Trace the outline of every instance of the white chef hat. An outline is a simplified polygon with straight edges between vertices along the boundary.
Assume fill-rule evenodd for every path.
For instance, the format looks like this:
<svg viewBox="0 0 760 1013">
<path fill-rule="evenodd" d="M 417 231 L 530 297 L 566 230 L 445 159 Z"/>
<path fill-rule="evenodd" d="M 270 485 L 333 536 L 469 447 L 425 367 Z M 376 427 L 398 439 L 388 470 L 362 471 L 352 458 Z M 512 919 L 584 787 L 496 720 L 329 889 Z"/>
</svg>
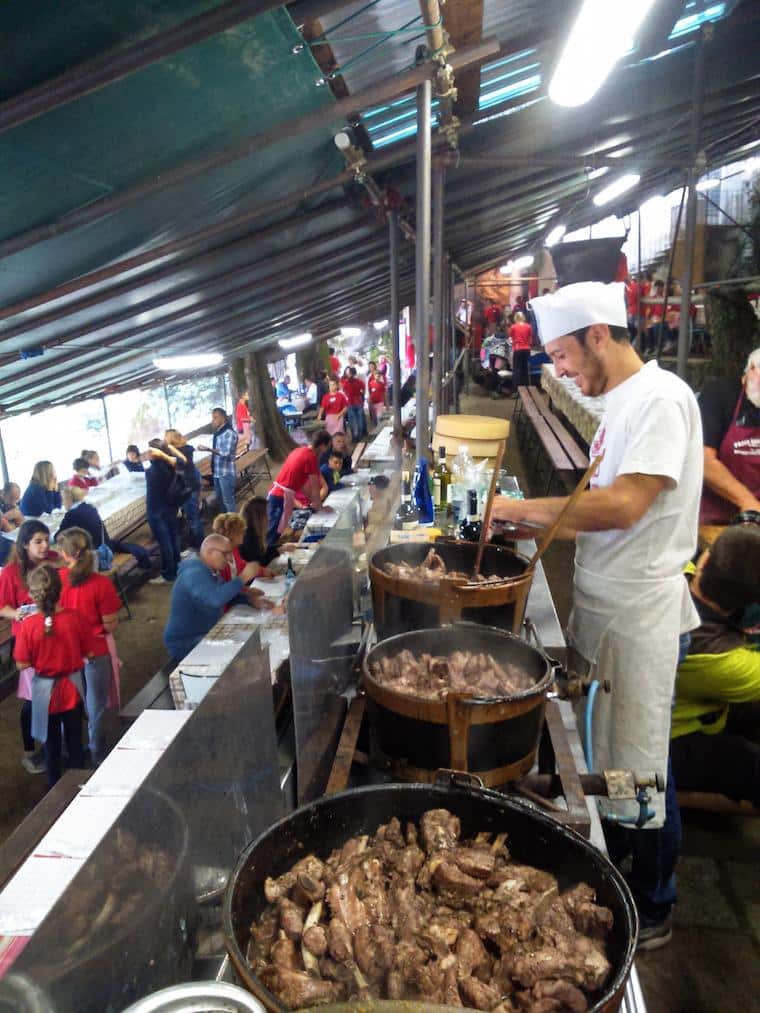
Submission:
<svg viewBox="0 0 760 1013">
<path fill-rule="evenodd" d="M 530 307 L 536 318 L 539 339 L 543 345 L 571 332 L 597 323 L 627 327 L 627 317 L 624 282 L 616 282 L 607 284 L 591 281 L 567 285 L 550 294 L 534 298 L 530 301 Z"/>
</svg>

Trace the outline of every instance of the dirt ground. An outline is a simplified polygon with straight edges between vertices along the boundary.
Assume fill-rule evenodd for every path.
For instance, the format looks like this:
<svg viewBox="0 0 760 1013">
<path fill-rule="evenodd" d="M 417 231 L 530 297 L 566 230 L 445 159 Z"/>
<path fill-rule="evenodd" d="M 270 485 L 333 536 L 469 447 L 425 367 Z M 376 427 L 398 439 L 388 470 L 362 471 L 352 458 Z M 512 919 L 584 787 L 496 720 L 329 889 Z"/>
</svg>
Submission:
<svg viewBox="0 0 760 1013">
<path fill-rule="evenodd" d="M 760 852 L 760 821 L 744 817 L 684 812 L 683 854 L 679 867 L 679 901 L 675 911 L 674 941 L 664 949 L 638 957 L 637 963 L 649 1013 L 727 1013 L 760 1010 L 760 878 L 757 874 L 757 859 Z M 127 702 L 167 659 L 161 639 L 171 589 L 144 584 L 129 596 L 133 619 L 123 622 L 115 633 L 122 664 L 122 698 Z M 45 775 L 30 776 L 21 768 L 17 701 L 14 696 L 0 704 L 0 843 L 45 794 Z M 570 609 L 573 545 L 559 542 L 545 556 L 546 571 L 561 621 L 565 622 Z M 475 391 L 462 399 L 461 412 L 511 417 L 515 401 L 491 401 Z M 530 477 L 514 437 L 508 443 L 506 467 L 520 478 L 524 489 L 530 490 Z M 112 745 L 119 735 L 118 722 L 113 718 L 108 729 Z"/>
</svg>

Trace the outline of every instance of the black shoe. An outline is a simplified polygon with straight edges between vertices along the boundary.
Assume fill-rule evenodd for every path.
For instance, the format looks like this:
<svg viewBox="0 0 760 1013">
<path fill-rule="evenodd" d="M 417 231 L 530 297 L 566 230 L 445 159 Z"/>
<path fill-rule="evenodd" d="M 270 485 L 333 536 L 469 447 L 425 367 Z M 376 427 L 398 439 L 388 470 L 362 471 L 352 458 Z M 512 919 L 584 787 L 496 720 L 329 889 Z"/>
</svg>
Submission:
<svg viewBox="0 0 760 1013">
<path fill-rule="evenodd" d="M 644 951 L 656 950 L 669 944 L 672 938 L 672 915 L 668 914 L 664 920 L 641 928 L 639 934 L 637 946 L 637 950 Z"/>
</svg>

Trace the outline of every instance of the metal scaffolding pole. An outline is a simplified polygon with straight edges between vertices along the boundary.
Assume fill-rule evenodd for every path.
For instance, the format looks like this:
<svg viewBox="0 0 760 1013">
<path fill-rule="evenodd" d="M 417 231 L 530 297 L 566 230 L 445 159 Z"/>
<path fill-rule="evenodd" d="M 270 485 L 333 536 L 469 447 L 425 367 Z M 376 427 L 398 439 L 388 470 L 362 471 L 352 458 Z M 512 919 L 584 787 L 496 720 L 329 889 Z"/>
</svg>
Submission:
<svg viewBox="0 0 760 1013">
<path fill-rule="evenodd" d="M 2 477 L 2 481 L 4 486 L 8 484 L 10 480 L 8 471 L 7 462 L 4 445 L 1 428 L 0 429 L 0 477 Z"/>
<path fill-rule="evenodd" d="M 691 326 L 691 318 L 690 314 L 697 218 L 697 191 L 696 186 L 704 164 L 704 155 L 700 150 L 704 92 L 705 46 L 708 35 L 703 25 L 695 55 L 692 112 L 691 161 L 687 179 L 688 195 L 686 206 L 686 213 L 684 247 L 684 268 L 682 278 L 676 375 L 685 380 L 687 373 Z"/>
<path fill-rule="evenodd" d="M 398 267 L 399 249 L 399 218 L 398 211 L 394 209 L 388 213 L 389 233 L 390 298 L 391 363 L 392 392 L 393 426 L 394 434 L 398 436 L 401 432 L 401 365 L 399 347 L 399 271 Z"/>
<path fill-rule="evenodd" d="M 430 80 L 425 80 L 417 87 L 417 153 L 416 176 L 416 250 L 415 325 L 416 399 L 416 449 L 418 462 L 427 456 L 429 442 L 429 362 L 428 357 L 430 309 L 431 204 L 431 108 L 432 88 Z"/>
<path fill-rule="evenodd" d="M 108 448 L 109 456 L 109 463 L 112 463 L 115 459 L 113 451 L 108 414 L 105 395 L 101 397 L 105 427 Z"/>
<path fill-rule="evenodd" d="M 434 330 L 432 376 L 432 392 L 434 411 L 433 415 L 434 423 L 442 412 L 442 380 L 444 373 L 444 313 L 446 282 L 446 260 L 444 252 L 444 208 L 445 168 L 437 163 L 433 168 L 432 185 L 433 239 L 433 326 Z"/>
</svg>

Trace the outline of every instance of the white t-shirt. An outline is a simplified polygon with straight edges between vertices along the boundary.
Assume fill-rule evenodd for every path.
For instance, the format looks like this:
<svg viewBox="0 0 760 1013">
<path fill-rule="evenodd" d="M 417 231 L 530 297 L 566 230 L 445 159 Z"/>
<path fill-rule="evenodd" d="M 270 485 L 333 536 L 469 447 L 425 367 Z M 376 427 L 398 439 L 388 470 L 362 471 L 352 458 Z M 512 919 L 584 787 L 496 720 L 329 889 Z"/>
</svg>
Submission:
<svg viewBox="0 0 760 1013">
<path fill-rule="evenodd" d="M 606 393 L 605 411 L 591 447 L 591 459 L 604 450 L 605 455 L 598 474 L 591 482 L 591 488 L 610 486 L 618 475 L 639 473 L 666 476 L 671 480 L 642 518 L 630 528 L 577 534 L 576 562 L 587 570 L 608 577 L 649 580 L 677 576 L 697 549 L 698 519 L 703 477 L 703 445 L 701 420 L 695 396 L 687 384 L 652 360 L 626 381 Z"/>
</svg>

